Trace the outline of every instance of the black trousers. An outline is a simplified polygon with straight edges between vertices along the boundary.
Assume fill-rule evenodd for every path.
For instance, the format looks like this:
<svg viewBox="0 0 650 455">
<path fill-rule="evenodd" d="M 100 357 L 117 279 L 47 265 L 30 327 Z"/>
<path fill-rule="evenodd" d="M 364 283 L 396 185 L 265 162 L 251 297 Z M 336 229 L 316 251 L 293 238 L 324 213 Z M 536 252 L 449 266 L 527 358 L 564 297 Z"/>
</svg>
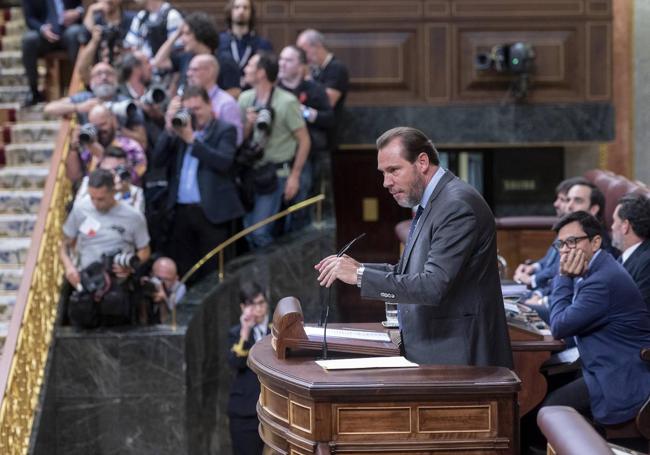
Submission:
<svg viewBox="0 0 650 455">
<path fill-rule="evenodd" d="M 44 38 L 38 31 L 30 30 L 26 31 L 22 40 L 22 57 L 26 75 L 28 79 L 30 88 L 34 95 L 37 90 L 38 81 L 37 64 L 37 59 L 46 54 L 58 50 L 66 50 L 71 64 L 74 65 L 79 48 L 78 36 L 82 30 L 82 26 L 77 23 L 66 28 L 60 36 L 59 42 L 51 43 Z"/>
<path fill-rule="evenodd" d="M 548 395 L 542 404 L 542 406 L 568 406 L 573 408 L 578 412 L 587 418 L 591 418 L 590 398 L 584 378 L 581 377 L 551 392 Z"/>
<path fill-rule="evenodd" d="M 259 422 L 257 417 L 241 418 L 230 417 L 230 429 L 232 448 L 233 455 L 261 455 L 263 452 L 264 444 L 259 434 L 258 428 Z"/>
<path fill-rule="evenodd" d="M 202 208 L 197 204 L 176 204 L 175 209 L 172 232 L 169 249 L 171 257 L 176 261 L 179 274 L 181 277 L 206 254 L 230 237 L 232 221 L 216 224 L 210 222 L 205 216 Z M 199 278 L 211 273 L 216 273 L 218 266 L 218 259 L 216 255 L 209 261 L 195 274 L 194 278 Z"/>
</svg>

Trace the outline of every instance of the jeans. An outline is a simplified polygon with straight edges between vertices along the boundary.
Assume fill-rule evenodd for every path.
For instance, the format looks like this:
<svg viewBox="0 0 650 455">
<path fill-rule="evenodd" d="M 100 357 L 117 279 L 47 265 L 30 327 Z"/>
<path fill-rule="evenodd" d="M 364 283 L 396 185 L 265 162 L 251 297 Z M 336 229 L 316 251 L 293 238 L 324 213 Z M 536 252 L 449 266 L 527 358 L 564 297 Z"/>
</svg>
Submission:
<svg viewBox="0 0 650 455">
<path fill-rule="evenodd" d="M 305 200 L 310 196 L 313 180 L 312 164 L 308 161 L 306 161 L 302 170 L 299 181 L 299 188 L 295 197 L 285 205 L 288 207 Z M 312 207 L 309 207 L 290 214 L 285 218 L 284 232 L 287 233 L 301 229 L 308 225 L 311 221 L 311 215 Z"/>
<path fill-rule="evenodd" d="M 244 227 L 247 228 L 279 212 L 282 203 L 284 191 L 287 179 L 286 177 L 279 177 L 277 189 L 273 192 L 268 194 L 261 194 L 255 193 L 253 209 L 245 215 L 243 219 Z M 247 235 L 247 240 L 251 248 L 259 248 L 267 246 L 273 242 L 273 238 L 272 234 L 275 223 L 270 223 Z"/>
</svg>

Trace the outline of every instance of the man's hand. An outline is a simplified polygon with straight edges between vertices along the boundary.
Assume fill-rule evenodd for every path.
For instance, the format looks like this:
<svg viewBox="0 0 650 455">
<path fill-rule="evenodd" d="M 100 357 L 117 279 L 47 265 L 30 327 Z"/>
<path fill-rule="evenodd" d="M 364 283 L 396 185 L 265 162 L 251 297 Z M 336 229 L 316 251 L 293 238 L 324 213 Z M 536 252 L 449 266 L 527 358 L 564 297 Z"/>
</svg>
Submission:
<svg viewBox="0 0 650 455">
<path fill-rule="evenodd" d="M 571 277 L 575 277 L 583 275 L 586 272 L 588 264 L 584 252 L 579 249 L 573 249 L 566 253 L 562 254 L 560 258 L 560 274 Z"/>
<path fill-rule="evenodd" d="M 179 96 L 175 96 L 169 102 L 167 110 L 165 114 L 165 125 L 167 130 L 171 132 L 176 130 L 172 126 L 171 122 L 173 118 L 176 113 L 182 106 L 181 97 Z"/>
<path fill-rule="evenodd" d="M 533 265 L 531 264 L 521 264 L 516 268 L 515 272 L 515 276 L 519 274 L 522 274 L 531 275 L 534 273 L 535 269 Z"/>
<path fill-rule="evenodd" d="M 40 31 L 41 35 L 49 42 L 51 43 L 55 43 L 59 41 L 60 37 L 60 36 L 53 32 L 51 24 L 45 24 L 41 27 Z"/>
<path fill-rule="evenodd" d="M 513 278 L 515 282 L 520 283 L 527 284 L 525 285 L 530 285 L 532 281 L 532 277 L 530 274 L 524 273 L 519 273 L 515 272 L 515 274 Z"/>
<path fill-rule="evenodd" d="M 529 298 L 524 301 L 524 304 L 529 305 L 540 305 L 542 300 L 542 296 L 539 296 L 541 295 L 534 293 L 536 294 L 532 294 Z"/>
<path fill-rule="evenodd" d="M 284 192 L 284 201 L 287 202 L 291 201 L 296 195 L 299 189 L 299 175 L 295 175 L 294 173 L 291 173 L 288 178 L 285 185 Z"/>
<path fill-rule="evenodd" d="M 125 278 L 129 276 L 133 271 L 130 267 L 122 267 L 116 264 L 112 264 L 112 270 L 116 277 L 119 278 Z"/>
<path fill-rule="evenodd" d="M 100 104 L 101 104 L 101 102 L 98 98 L 94 97 L 82 102 L 75 105 L 76 109 L 77 112 L 82 113 L 88 113 L 96 106 Z"/>
<path fill-rule="evenodd" d="M 188 144 L 192 144 L 194 141 L 194 132 L 192 128 L 191 122 L 189 122 L 185 126 L 173 129 L 183 141 Z"/>
<path fill-rule="evenodd" d="M 80 275 L 78 270 L 73 266 L 71 266 L 65 270 L 65 276 L 69 283 L 76 289 L 80 283 Z"/>
<path fill-rule="evenodd" d="M 330 287 L 336 279 L 348 284 L 356 284 L 357 280 L 357 270 L 361 265 L 359 262 L 346 255 L 339 257 L 332 255 L 322 260 L 314 266 L 319 273 L 318 279 L 320 286 Z"/>
<path fill-rule="evenodd" d="M 246 113 L 246 123 L 250 125 L 255 125 L 256 121 L 257 121 L 258 113 L 255 108 L 251 107 L 248 107 Z"/>
</svg>

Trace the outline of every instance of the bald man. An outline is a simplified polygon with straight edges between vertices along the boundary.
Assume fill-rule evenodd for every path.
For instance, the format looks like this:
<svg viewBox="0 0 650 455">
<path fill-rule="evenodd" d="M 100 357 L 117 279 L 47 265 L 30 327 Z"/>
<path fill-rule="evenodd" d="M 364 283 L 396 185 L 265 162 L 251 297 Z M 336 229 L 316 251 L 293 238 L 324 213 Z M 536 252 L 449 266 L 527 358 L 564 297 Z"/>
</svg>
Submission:
<svg viewBox="0 0 650 455">
<path fill-rule="evenodd" d="M 167 322 L 169 318 L 169 314 L 186 293 L 186 285 L 179 280 L 176 263 L 170 257 L 160 257 L 154 262 L 149 280 L 155 287 L 157 291 L 152 295 L 153 306 L 152 310 L 153 314 L 153 321 L 163 323 Z M 141 312 L 141 322 L 146 322 L 142 319 L 145 315 Z"/>
<path fill-rule="evenodd" d="M 217 81 L 220 69 L 219 64 L 215 56 L 208 54 L 201 54 L 193 57 L 187 70 L 187 79 L 188 85 L 195 85 L 204 88 L 207 92 L 210 98 L 212 108 L 216 118 L 231 124 L 237 129 L 237 145 L 241 144 L 243 136 L 243 127 L 241 113 L 237 101 L 229 94 L 217 85 Z"/>
</svg>

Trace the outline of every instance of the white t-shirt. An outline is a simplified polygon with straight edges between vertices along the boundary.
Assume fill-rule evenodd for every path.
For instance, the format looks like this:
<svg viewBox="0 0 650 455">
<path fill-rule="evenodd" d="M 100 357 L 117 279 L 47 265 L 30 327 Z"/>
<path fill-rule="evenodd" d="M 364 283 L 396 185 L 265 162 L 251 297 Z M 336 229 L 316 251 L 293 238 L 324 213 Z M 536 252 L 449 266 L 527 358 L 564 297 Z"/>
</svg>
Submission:
<svg viewBox="0 0 650 455">
<path fill-rule="evenodd" d="M 178 29 L 182 25 L 183 21 L 182 17 L 179 11 L 171 7 L 171 5 L 166 1 L 157 12 L 149 13 L 147 18 L 143 25 L 144 20 L 147 15 L 147 10 L 141 10 L 133 19 L 131 23 L 130 28 L 124 40 L 124 47 L 140 50 L 150 59 L 153 57 L 152 49 L 147 39 L 148 31 L 148 24 L 155 24 L 168 8 L 170 10 L 167 15 L 167 38 L 171 37 Z M 177 46 L 180 46 L 180 43 L 176 42 Z"/>
</svg>

